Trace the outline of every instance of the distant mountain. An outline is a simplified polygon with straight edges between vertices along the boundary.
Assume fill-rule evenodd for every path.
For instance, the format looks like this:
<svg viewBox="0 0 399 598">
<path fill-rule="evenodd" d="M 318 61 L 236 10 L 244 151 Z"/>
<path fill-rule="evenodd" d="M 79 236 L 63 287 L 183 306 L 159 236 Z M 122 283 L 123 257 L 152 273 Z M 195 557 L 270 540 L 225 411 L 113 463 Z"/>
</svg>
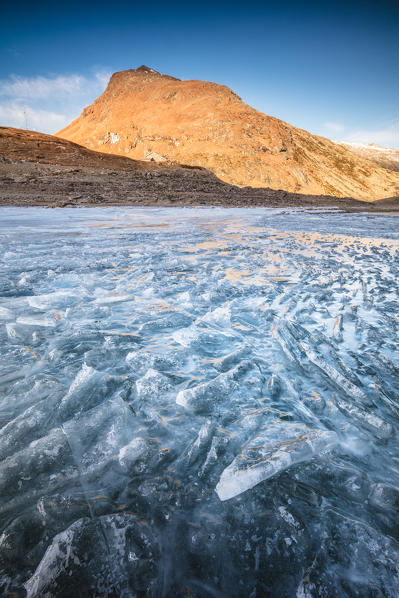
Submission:
<svg viewBox="0 0 399 598">
<path fill-rule="evenodd" d="M 224 181 L 240 186 L 267 187 L 305 194 L 325 194 L 340 197 L 350 196 L 369 201 L 386 197 L 399 196 L 399 174 L 387 171 L 345 147 L 292 126 L 278 119 L 264 114 L 247 105 L 231 90 L 225 86 L 197 80 L 183 81 L 143 66 L 137 69 L 118 72 L 112 76 L 105 92 L 74 121 L 56 135 L 98 151 L 121 155 L 142 160 L 165 160 L 208 168 Z"/>
<path fill-rule="evenodd" d="M 367 144 L 342 142 L 338 142 L 340 145 L 349 149 L 353 152 L 367 159 L 372 161 L 386 169 L 399 172 L 399 150 L 397 149 L 383 147 L 379 145 L 371 143 Z"/>
</svg>

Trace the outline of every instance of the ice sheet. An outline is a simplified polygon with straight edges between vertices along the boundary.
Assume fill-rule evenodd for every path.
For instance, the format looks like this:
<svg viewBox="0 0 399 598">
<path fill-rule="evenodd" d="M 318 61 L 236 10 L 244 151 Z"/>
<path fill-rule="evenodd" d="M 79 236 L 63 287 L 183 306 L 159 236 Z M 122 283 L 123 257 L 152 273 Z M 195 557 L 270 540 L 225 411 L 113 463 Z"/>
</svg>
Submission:
<svg viewBox="0 0 399 598">
<path fill-rule="evenodd" d="M 399 319 L 399 230 L 396 217 L 295 209 L 184 209 L 128 208 L 59 210 L 0 208 L 0 595 L 36 598 L 161 596 L 192 597 L 382 596 L 396 598 L 398 585 L 399 440 Z"/>
</svg>

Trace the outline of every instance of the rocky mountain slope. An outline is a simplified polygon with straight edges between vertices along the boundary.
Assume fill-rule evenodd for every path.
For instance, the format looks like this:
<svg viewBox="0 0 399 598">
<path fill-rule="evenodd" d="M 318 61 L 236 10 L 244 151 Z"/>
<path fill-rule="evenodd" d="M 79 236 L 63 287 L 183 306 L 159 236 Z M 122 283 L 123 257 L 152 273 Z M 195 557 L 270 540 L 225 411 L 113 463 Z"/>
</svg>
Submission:
<svg viewBox="0 0 399 598">
<path fill-rule="evenodd" d="M 0 204 L 14 204 L 23 205 L 44 204 L 65 205 L 87 203 L 101 204 L 106 203 L 157 203 L 158 201 L 194 199 L 200 200 L 202 196 L 219 195 L 225 199 L 236 189 L 218 180 L 216 176 L 203 168 L 183 166 L 168 163 L 162 164 L 135 160 L 125 157 L 93 151 L 75 143 L 50 135 L 8 127 L 0 127 Z"/>
<path fill-rule="evenodd" d="M 339 145 L 343 146 L 362 157 L 367 159 L 389 170 L 399 172 L 399 149 L 388 148 L 372 143 L 368 144 L 354 143 L 339 142 Z"/>
<path fill-rule="evenodd" d="M 90 150 L 78 144 L 55 136 L 34 131 L 18 129 L 11 127 L 0 127 L 0 154 L 12 161 L 23 161 L 64 166 L 74 166 L 123 170 L 147 170 L 151 167 L 148 163 Z"/>
<path fill-rule="evenodd" d="M 224 181 L 238 186 L 267 187 L 305 194 L 324 194 L 339 197 L 349 196 L 369 201 L 386 197 L 399 196 L 399 174 L 385 170 L 374 163 L 325 138 L 318 137 L 258 111 L 247 105 L 229 88 L 213 83 L 201 81 L 182 81 L 144 66 L 138 69 L 114 73 L 105 92 L 74 121 L 56 135 L 98 151 L 141 159 L 164 160 L 206 167 Z"/>
<path fill-rule="evenodd" d="M 0 205 L 34 205 L 53 206 L 96 205 L 148 205 L 177 206 L 206 205 L 279 207 L 284 206 L 337 206 L 343 209 L 376 209 L 373 205 L 351 199 L 339 199 L 323 196 L 309 196 L 268 189 L 240 188 L 221 181 L 215 175 L 204 168 L 167 163 L 143 162 L 120 156 L 92 151 L 69 141 L 49 135 L 7 127 L 0 127 Z"/>
</svg>

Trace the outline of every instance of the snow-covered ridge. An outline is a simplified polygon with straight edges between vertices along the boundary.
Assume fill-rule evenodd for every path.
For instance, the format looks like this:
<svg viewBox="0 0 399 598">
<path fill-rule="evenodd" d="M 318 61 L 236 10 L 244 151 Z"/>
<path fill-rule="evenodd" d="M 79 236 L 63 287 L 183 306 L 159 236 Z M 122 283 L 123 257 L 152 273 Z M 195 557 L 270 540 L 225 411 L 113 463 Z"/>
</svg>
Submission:
<svg viewBox="0 0 399 598">
<path fill-rule="evenodd" d="M 369 144 L 363 143 L 353 142 L 339 141 L 335 142 L 340 145 L 344 145 L 349 147 L 375 151 L 392 154 L 394 155 L 397 154 L 399 158 L 399 150 L 392 148 L 387 148 L 374 143 L 367 143 Z"/>
</svg>

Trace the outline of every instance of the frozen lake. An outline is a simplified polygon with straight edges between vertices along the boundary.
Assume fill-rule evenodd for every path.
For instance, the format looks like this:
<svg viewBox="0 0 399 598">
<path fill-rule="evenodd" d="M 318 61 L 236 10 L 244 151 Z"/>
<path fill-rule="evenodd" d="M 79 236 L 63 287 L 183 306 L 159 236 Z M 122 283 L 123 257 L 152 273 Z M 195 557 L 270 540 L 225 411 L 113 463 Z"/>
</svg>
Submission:
<svg viewBox="0 0 399 598">
<path fill-rule="evenodd" d="M 0 208 L 1 279 L 0 287 L 0 595 L 32 598 L 71 597 L 288 598 L 397 597 L 399 584 L 399 350 L 399 219 L 394 216 L 282 209 L 205 209 L 140 208 L 76 209 Z"/>
</svg>

